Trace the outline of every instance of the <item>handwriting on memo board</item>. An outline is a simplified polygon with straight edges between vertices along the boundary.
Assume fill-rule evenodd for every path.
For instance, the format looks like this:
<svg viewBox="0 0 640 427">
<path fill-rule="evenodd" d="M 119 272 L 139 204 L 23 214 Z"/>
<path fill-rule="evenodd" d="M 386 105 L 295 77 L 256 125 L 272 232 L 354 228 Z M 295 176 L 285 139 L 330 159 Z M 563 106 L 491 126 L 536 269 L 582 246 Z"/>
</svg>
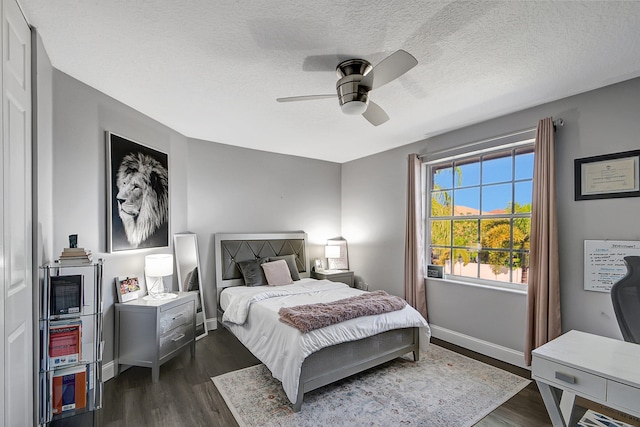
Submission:
<svg viewBox="0 0 640 427">
<path fill-rule="evenodd" d="M 624 257 L 633 255 L 640 256 L 640 241 L 623 241 L 601 240 L 584 240 L 584 289 L 590 291 L 609 292 L 613 284 L 626 275 L 627 271 L 624 261 Z"/>
</svg>

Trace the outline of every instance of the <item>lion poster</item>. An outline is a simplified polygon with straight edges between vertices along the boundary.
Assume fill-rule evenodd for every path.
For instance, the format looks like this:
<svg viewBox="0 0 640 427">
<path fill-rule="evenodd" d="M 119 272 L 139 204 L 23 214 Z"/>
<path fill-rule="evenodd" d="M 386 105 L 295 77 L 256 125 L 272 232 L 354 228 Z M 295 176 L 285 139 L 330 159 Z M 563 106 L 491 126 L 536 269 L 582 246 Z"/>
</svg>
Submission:
<svg viewBox="0 0 640 427">
<path fill-rule="evenodd" d="M 110 132 L 106 132 L 107 141 L 108 225 L 107 229 L 108 252 L 114 252 L 146 248 L 169 247 L 169 192 L 168 155 Z"/>
</svg>

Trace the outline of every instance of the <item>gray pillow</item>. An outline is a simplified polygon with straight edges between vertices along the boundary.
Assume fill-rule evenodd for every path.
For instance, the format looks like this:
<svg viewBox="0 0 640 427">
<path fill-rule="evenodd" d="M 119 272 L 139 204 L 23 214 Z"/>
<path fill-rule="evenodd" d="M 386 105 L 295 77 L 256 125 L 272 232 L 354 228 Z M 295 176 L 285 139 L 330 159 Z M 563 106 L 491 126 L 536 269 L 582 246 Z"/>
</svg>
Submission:
<svg viewBox="0 0 640 427">
<path fill-rule="evenodd" d="M 237 265 L 243 277 L 246 286 L 263 286 L 268 285 L 267 279 L 260 265 L 268 261 L 268 258 L 259 258 L 256 259 L 238 262 Z"/>
<path fill-rule="evenodd" d="M 290 254 L 292 255 L 276 256 L 267 258 L 270 262 L 279 260 L 284 259 L 286 262 L 289 268 L 291 276 L 294 281 L 300 280 L 300 276 L 297 267 L 295 259 L 296 255 Z"/>
</svg>

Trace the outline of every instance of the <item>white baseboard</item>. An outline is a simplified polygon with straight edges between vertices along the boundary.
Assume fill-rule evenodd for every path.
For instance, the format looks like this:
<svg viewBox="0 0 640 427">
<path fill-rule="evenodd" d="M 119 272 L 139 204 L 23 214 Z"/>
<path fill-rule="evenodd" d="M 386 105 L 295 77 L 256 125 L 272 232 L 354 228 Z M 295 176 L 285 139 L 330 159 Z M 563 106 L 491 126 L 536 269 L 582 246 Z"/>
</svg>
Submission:
<svg viewBox="0 0 640 427">
<path fill-rule="evenodd" d="M 489 342 L 482 340 L 454 331 L 434 325 L 430 325 L 432 336 L 434 337 L 496 359 L 526 369 L 531 369 L 525 363 L 523 352 L 518 351 Z"/>
<path fill-rule="evenodd" d="M 210 319 L 206 319 L 206 322 L 207 330 L 216 330 L 217 328 L 217 319 L 215 318 L 208 318 Z"/>
<path fill-rule="evenodd" d="M 111 379 L 116 376 L 115 375 L 115 361 L 111 361 L 102 365 L 102 376 L 103 382 L 104 382 Z"/>
</svg>

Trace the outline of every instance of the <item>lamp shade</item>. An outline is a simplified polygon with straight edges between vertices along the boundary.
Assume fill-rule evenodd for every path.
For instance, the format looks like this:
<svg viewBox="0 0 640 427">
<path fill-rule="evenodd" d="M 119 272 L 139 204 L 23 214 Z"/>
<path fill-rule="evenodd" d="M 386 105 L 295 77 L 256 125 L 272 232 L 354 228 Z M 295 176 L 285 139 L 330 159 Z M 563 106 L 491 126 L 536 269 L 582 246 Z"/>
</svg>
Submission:
<svg viewBox="0 0 640 427">
<path fill-rule="evenodd" d="M 170 254 L 154 254 L 145 256 L 145 274 L 150 277 L 159 277 L 168 276 L 173 274 L 173 256 Z"/>
<path fill-rule="evenodd" d="M 325 257 L 328 258 L 340 258 L 340 246 L 334 245 L 328 245 L 326 246 L 325 247 Z"/>
</svg>

